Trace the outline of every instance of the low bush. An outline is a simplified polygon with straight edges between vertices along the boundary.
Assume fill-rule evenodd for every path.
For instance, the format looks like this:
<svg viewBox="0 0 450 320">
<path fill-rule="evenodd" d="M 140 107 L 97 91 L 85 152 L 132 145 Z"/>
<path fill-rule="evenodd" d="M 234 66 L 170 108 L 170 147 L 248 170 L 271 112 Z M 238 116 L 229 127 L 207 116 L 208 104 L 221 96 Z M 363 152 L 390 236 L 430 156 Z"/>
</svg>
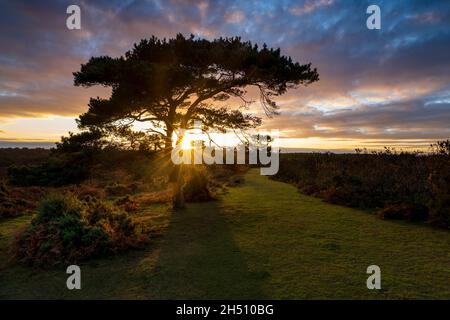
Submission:
<svg viewBox="0 0 450 320">
<path fill-rule="evenodd" d="M 134 222 L 126 213 L 119 212 L 111 206 L 92 197 L 87 201 L 81 201 L 71 194 L 67 195 L 54 194 L 50 196 L 41 202 L 36 216 L 31 223 L 16 239 L 13 248 L 13 255 L 17 261 L 34 266 L 51 266 L 63 263 L 74 263 L 94 257 L 115 253 L 128 248 L 138 247 L 146 242 L 148 238 L 144 233 L 141 227 Z"/>
<path fill-rule="evenodd" d="M 160 204 L 170 203 L 172 199 L 172 192 L 170 189 L 166 189 L 161 191 L 149 192 L 135 196 L 134 199 L 139 203 L 143 205 Z"/>
<path fill-rule="evenodd" d="M 187 202 L 200 202 L 209 201 L 213 199 L 208 187 L 208 179 L 205 170 L 201 169 L 191 168 L 187 177 L 186 183 L 183 189 L 184 197 Z"/>
<path fill-rule="evenodd" d="M 428 209 L 426 206 L 418 204 L 413 205 L 411 204 L 396 204 L 388 206 L 380 211 L 379 210 L 378 216 L 383 219 L 405 220 L 412 221 L 426 221 L 429 215 L 428 213 Z"/>
<path fill-rule="evenodd" d="M 237 186 L 241 185 L 245 183 L 245 179 L 244 175 L 235 175 L 229 178 L 228 186 Z"/>
<path fill-rule="evenodd" d="M 117 199 L 114 204 L 120 207 L 125 211 L 128 213 L 133 213 L 139 210 L 139 203 L 136 201 L 132 199 L 131 199 L 129 195 Z"/>
<path fill-rule="evenodd" d="M 138 184 L 134 183 L 127 185 L 116 182 L 113 182 L 105 187 L 105 189 L 106 193 L 110 196 L 125 196 L 132 193 L 136 192 L 138 188 Z"/>
<path fill-rule="evenodd" d="M 448 161 L 440 168 L 429 175 L 428 180 L 430 187 L 430 191 L 431 195 L 429 200 L 428 205 L 430 212 L 430 223 L 435 226 L 443 228 L 450 229 L 450 162 L 449 158 Z"/>
<path fill-rule="evenodd" d="M 90 184 L 81 184 L 68 188 L 68 190 L 76 195 L 78 199 L 83 200 L 90 201 L 88 200 L 92 198 L 103 199 L 106 197 L 104 188 Z"/>
<path fill-rule="evenodd" d="M 75 153 L 71 154 L 60 154 L 49 157 L 48 160 L 41 164 L 32 166 L 18 166 L 14 165 L 8 168 L 8 176 L 11 184 L 19 186 L 50 186 L 57 187 L 65 185 L 79 183 L 88 177 L 89 173 L 89 156 L 85 153 Z"/>
<path fill-rule="evenodd" d="M 11 194 L 5 183 L 0 182 L 0 218 L 7 217 L 12 217 L 20 215 L 29 209 L 31 205 L 28 201 L 24 199 L 18 198 Z"/>
</svg>

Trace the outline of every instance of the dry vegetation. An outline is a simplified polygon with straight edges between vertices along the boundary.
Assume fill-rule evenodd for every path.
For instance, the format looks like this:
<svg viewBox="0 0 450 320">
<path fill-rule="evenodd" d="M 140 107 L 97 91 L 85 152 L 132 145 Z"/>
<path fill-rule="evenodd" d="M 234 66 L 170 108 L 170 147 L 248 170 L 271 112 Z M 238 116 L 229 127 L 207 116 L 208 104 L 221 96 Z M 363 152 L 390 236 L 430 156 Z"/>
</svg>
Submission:
<svg viewBox="0 0 450 320">
<path fill-rule="evenodd" d="M 173 194 L 169 188 L 167 173 L 168 169 L 159 164 L 167 159 L 161 159 L 157 154 L 111 149 L 113 150 L 98 150 L 94 153 L 87 150 L 60 153 L 57 149 L 47 153 L 46 157 L 25 167 L 19 157 L 17 163 L 9 163 L 8 176 L 4 176 L 0 188 L 0 219 L 14 216 L 25 215 L 33 216 L 31 223 L 18 234 L 12 246 L 11 256 L 17 261 L 34 266 L 51 266 L 63 263 L 81 261 L 98 256 L 111 255 L 129 248 L 137 248 L 146 243 L 153 237 L 161 234 L 166 225 L 142 220 L 143 216 L 149 217 L 154 205 L 162 205 L 170 209 Z M 200 202 L 214 200 L 224 189 L 226 184 L 238 179 L 232 177 L 242 175 L 247 168 L 240 166 L 218 166 L 209 168 L 201 167 L 184 169 L 185 180 L 184 191 L 187 202 Z M 33 149 L 20 151 L 28 158 L 33 158 Z M 11 150 L 16 156 L 18 150 Z M 39 157 L 42 151 L 37 149 Z"/>
</svg>

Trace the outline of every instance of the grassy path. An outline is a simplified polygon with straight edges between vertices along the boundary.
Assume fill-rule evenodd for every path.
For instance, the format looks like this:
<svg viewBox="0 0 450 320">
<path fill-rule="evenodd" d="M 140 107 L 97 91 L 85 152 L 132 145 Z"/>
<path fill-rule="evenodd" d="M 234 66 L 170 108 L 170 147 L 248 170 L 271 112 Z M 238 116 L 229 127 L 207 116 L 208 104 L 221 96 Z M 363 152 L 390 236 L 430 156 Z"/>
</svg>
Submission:
<svg viewBox="0 0 450 320">
<path fill-rule="evenodd" d="M 0 221 L 0 298 L 139 298 L 143 299 L 180 298 L 230 298 L 319 299 L 340 298 L 351 299 L 428 298 L 450 298 L 450 233 L 418 225 L 380 220 L 365 212 L 324 203 L 320 200 L 298 194 L 295 187 L 260 176 L 258 170 L 250 170 L 243 185 L 229 189 L 220 201 L 188 205 L 184 211 L 172 214 L 165 207 L 147 208 L 141 215 L 141 220 L 166 226 L 162 237 L 156 239 L 147 249 L 82 264 L 82 291 L 65 290 L 65 269 L 40 270 L 8 265 L 5 261 L 6 250 L 13 232 L 30 220 L 23 218 Z M 373 264 L 380 266 L 382 275 L 382 290 L 371 291 L 366 288 L 366 268 Z"/>
</svg>

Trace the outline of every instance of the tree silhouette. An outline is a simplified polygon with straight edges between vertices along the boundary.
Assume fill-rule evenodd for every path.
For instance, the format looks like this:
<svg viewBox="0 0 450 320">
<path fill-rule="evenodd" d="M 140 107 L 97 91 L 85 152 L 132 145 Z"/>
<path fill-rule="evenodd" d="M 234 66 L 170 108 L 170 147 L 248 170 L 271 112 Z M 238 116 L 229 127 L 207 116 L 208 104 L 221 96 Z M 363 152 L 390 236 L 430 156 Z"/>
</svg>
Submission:
<svg viewBox="0 0 450 320">
<path fill-rule="evenodd" d="M 160 135 L 164 141 L 164 147 L 167 152 L 172 151 L 174 133 L 179 129 L 191 129 L 195 120 L 200 120 L 204 129 L 244 129 L 259 126 L 262 120 L 254 115 L 241 113 L 240 109 L 214 105 L 218 100 L 223 102 L 233 97 L 240 99 L 244 107 L 251 103 L 246 96 L 248 87 L 252 86 L 258 88 L 261 105 L 267 116 L 277 115 L 278 107 L 273 98 L 283 94 L 289 89 L 302 85 L 307 85 L 320 79 L 316 70 L 309 64 L 302 65 L 281 54 L 279 49 L 269 49 L 265 44 L 261 49 L 249 42 L 243 42 L 240 37 L 228 38 L 219 38 L 214 40 L 198 39 L 191 35 L 188 39 L 179 33 L 175 38 L 167 40 L 154 37 L 143 40 L 124 56 L 117 58 L 105 56 L 92 58 L 85 64 L 81 65 L 81 70 L 74 73 L 74 82 L 76 86 L 86 86 L 100 85 L 111 87 L 112 93 L 109 99 L 91 98 L 88 111 L 79 117 L 78 122 L 81 128 L 112 126 L 129 126 L 136 122 L 147 122 L 151 124 L 150 133 Z M 182 135 L 178 135 L 177 143 L 181 143 Z"/>
</svg>

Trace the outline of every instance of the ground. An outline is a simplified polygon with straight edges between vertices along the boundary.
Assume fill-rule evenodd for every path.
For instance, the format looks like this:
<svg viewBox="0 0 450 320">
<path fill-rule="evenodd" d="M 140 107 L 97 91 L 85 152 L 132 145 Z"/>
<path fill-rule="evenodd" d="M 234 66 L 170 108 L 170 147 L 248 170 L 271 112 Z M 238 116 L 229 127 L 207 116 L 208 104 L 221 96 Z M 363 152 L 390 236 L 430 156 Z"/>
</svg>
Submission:
<svg viewBox="0 0 450 320">
<path fill-rule="evenodd" d="M 67 276 L 64 268 L 46 270 L 14 265 L 8 261 L 8 249 L 13 236 L 31 220 L 28 216 L 0 220 L 0 298 L 107 298 L 132 299 L 347 299 L 450 298 L 450 235 L 448 231 L 433 229 L 425 225 L 380 220 L 368 212 L 328 204 L 318 199 L 299 194 L 294 186 L 260 176 L 256 168 L 247 173 L 242 184 L 231 188 L 216 201 L 188 205 L 183 211 L 172 213 L 166 205 L 154 205 L 143 207 L 137 218 L 161 231 L 145 249 L 130 252 L 106 259 L 100 259 L 82 264 L 82 289 L 70 291 L 65 286 Z M 381 268 L 381 290 L 368 290 L 366 286 L 366 268 L 373 263 Z"/>
</svg>

